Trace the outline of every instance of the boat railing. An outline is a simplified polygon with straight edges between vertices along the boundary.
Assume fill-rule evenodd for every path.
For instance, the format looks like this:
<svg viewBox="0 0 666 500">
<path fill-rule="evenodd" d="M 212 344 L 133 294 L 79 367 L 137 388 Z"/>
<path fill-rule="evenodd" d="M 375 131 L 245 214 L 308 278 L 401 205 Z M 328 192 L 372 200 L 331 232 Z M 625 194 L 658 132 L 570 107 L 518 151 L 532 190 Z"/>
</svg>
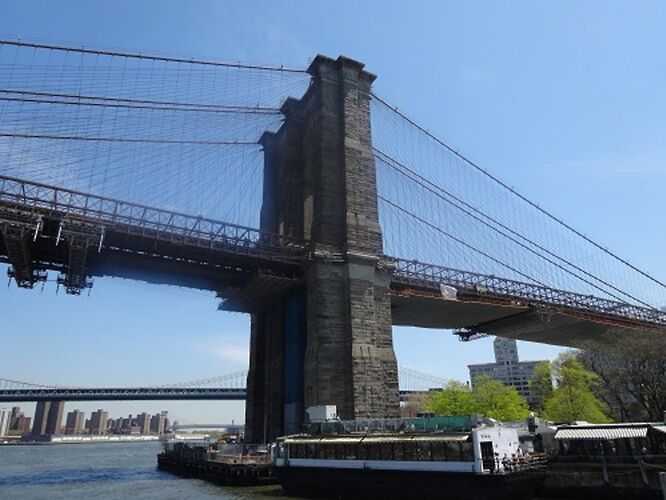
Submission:
<svg viewBox="0 0 666 500">
<path fill-rule="evenodd" d="M 218 444 L 216 449 L 210 449 L 208 452 L 208 459 L 213 461 L 237 464 L 270 464 L 272 460 L 269 448 L 265 445 L 235 444 Z"/>
<path fill-rule="evenodd" d="M 503 466 L 504 473 L 522 472 L 529 471 L 538 471 L 545 470 L 548 462 L 547 456 L 541 452 L 528 455 L 507 457 L 500 461 Z"/>
<path fill-rule="evenodd" d="M 469 431 L 473 428 L 475 421 L 471 416 L 439 416 L 433 417 L 391 418 L 381 419 L 361 418 L 353 420 L 340 420 L 329 424 L 335 424 L 342 430 L 349 433 L 371 432 L 415 432 L 420 433 L 453 432 L 465 432 Z"/>
<path fill-rule="evenodd" d="M 573 464 L 595 463 L 604 462 L 608 464 L 635 464 L 640 461 L 646 463 L 666 464 L 666 454 L 649 454 L 637 453 L 633 454 L 614 455 L 610 454 L 593 454 L 557 455 L 550 459 L 552 463 Z"/>
</svg>

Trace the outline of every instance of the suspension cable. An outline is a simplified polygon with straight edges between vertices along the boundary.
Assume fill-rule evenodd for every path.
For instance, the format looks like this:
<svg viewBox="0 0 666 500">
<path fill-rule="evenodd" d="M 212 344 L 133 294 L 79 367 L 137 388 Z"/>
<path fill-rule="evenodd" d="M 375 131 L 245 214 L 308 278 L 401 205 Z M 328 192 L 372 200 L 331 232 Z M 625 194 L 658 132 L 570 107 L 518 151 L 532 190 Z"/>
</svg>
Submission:
<svg viewBox="0 0 666 500">
<path fill-rule="evenodd" d="M 491 221 L 507 231 L 537 248 L 597 281 L 624 295 L 650 309 L 656 309 L 652 305 L 617 287 L 549 250 L 531 239 L 519 233 L 477 208 L 467 203 L 455 195 L 435 184 L 392 157 L 375 148 L 375 153 L 378 159 L 405 177 L 423 188 L 440 199 L 462 211 L 462 212 L 540 258 L 555 266 L 559 269 L 577 278 L 598 290 L 620 301 L 623 299 L 594 283 L 582 277 L 563 266 L 537 252 L 532 248 L 500 230 L 480 217 L 472 213 L 472 211 L 477 213 Z M 445 196 L 452 198 L 466 208 L 465 209 Z"/>
<path fill-rule="evenodd" d="M 372 92 L 371 97 L 375 99 L 396 114 L 454 155 L 459 158 L 490 179 L 538 211 L 602 251 L 661 287 L 666 288 L 666 283 L 660 281 L 616 254 L 605 248 L 573 227 L 530 200 L 515 189 L 505 183 L 482 167 L 465 156 L 450 146 L 426 129 L 419 125 L 413 120 L 383 99 Z"/>
<path fill-rule="evenodd" d="M 82 47 L 63 46 L 30 42 L 7 40 L 0 39 L 0 45 L 5 45 L 38 49 L 52 50 L 95 55 L 99 56 L 122 57 L 126 58 L 198 65 L 265 71 L 279 72 L 300 73 L 307 74 L 307 70 L 302 68 L 294 68 L 282 66 L 259 65 L 255 65 L 217 61 L 181 58 L 155 55 L 148 55 L 140 53 L 125 52 L 93 49 L 89 49 Z"/>
</svg>

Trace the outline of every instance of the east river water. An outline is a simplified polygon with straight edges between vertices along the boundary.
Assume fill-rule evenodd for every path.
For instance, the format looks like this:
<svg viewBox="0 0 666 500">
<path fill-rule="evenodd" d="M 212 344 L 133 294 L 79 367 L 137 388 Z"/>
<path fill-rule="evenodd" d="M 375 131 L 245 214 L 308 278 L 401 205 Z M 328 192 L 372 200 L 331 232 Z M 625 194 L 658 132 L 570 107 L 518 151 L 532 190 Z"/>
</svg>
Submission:
<svg viewBox="0 0 666 500">
<path fill-rule="evenodd" d="M 128 500 L 158 499 L 163 500 L 189 499 L 206 500 L 212 499 L 223 500 L 269 500 L 273 499 L 294 500 L 295 498 L 284 495 L 279 486 L 247 488 L 236 488 L 220 486 L 196 479 L 181 478 L 156 469 L 156 455 L 163 449 L 160 442 L 146 443 L 77 444 L 59 445 L 0 446 L 0 500 Z"/>
<path fill-rule="evenodd" d="M 93 499 L 97 500 L 116 499 L 120 500 L 133 499 L 223 499 L 264 499 L 285 498 L 278 486 L 255 488 L 232 488 L 214 485 L 198 479 L 183 479 L 156 469 L 156 456 L 161 450 L 162 444 L 148 443 L 78 444 L 58 445 L 0 446 L 0 500 L 14 500 Z"/>
</svg>

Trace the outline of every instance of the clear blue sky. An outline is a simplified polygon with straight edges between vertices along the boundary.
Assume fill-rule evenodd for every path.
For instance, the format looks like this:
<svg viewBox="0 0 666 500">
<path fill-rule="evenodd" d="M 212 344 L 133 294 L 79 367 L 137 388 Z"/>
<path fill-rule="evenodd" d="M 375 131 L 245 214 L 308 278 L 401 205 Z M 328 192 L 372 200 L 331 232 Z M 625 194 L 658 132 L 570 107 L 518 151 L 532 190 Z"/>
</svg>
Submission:
<svg viewBox="0 0 666 500">
<path fill-rule="evenodd" d="M 666 174 L 665 122 L 666 110 L 666 62 L 664 58 L 666 6 L 663 2 L 562 1 L 558 2 L 358 2 L 141 1 L 58 1 L 3 0 L 0 4 L 0 33 L 3 37 L 227 60 L 305 66 L 315 54 L 345 55 L 361 60 L 378 76 L 375 89 L 422 124 L 548 209 L 660 278 L 666 278 L 663 259 Z M 54 285 L 42 291 L 0 290 L 0 377 L 56 384 L 152 384 L 208 377 L 247 367 L 248 317 L 218 312 L 213 294 L 113 279 L 97 279 L 90 298 L 55 295 Z M 492 360 L 492 343 L 489 339 L 461 344 L 447 332 L 397 328 L 393 335 L 400 364 L 447 377 L 467 379 L 466 364 Z M 114 415 L 164 409 L 190 422 L 242 420 L 243 409 L 240 403 L 104 403 Z M 521 342 L 519 349 L 523 359 L 553 358 L 559 349 Z M 78 405 L 87 410 L 97 405 Z"/>
</svg>

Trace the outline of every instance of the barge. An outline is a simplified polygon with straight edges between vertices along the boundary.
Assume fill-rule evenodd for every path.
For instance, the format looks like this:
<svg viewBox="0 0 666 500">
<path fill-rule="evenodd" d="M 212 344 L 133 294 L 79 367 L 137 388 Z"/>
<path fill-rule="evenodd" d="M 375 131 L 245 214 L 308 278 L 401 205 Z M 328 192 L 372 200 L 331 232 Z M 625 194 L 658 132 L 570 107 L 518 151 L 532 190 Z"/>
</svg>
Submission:
<svg viewBox="0 0 666 500">
<path fill-rule="evenodd" d="M 540 455 L 526 456 L 520 448 L 518 431 L 489 420 L 473 428 L 469 418 L 464 428 L 442 430 L 421 433 L 415 430 L 415 418 L 406 425 L 402 424 L 396 431 L 312 435 L 306 434 L 287 436 L 278 440 L 275 449 L 275 473 L 284 491 L 290 495 L 312 497 L 345 498 L 416 498 L 507 499 L 532 498 L 545 478 L 545 459 Z"/>
<path fill-rule="evenodd" d="M 184 477 L 194 477 L 221 484 L 232 486 L 254 486 L 272 484 L 276 482 L 273 473 L 273 465 L 269 451 L 266 446 L 254 445 L 203 443 L 190 443 L 178 441 L 165 442 L 165 450 L 157 456 L 158 469 Z"/>
</svg>

